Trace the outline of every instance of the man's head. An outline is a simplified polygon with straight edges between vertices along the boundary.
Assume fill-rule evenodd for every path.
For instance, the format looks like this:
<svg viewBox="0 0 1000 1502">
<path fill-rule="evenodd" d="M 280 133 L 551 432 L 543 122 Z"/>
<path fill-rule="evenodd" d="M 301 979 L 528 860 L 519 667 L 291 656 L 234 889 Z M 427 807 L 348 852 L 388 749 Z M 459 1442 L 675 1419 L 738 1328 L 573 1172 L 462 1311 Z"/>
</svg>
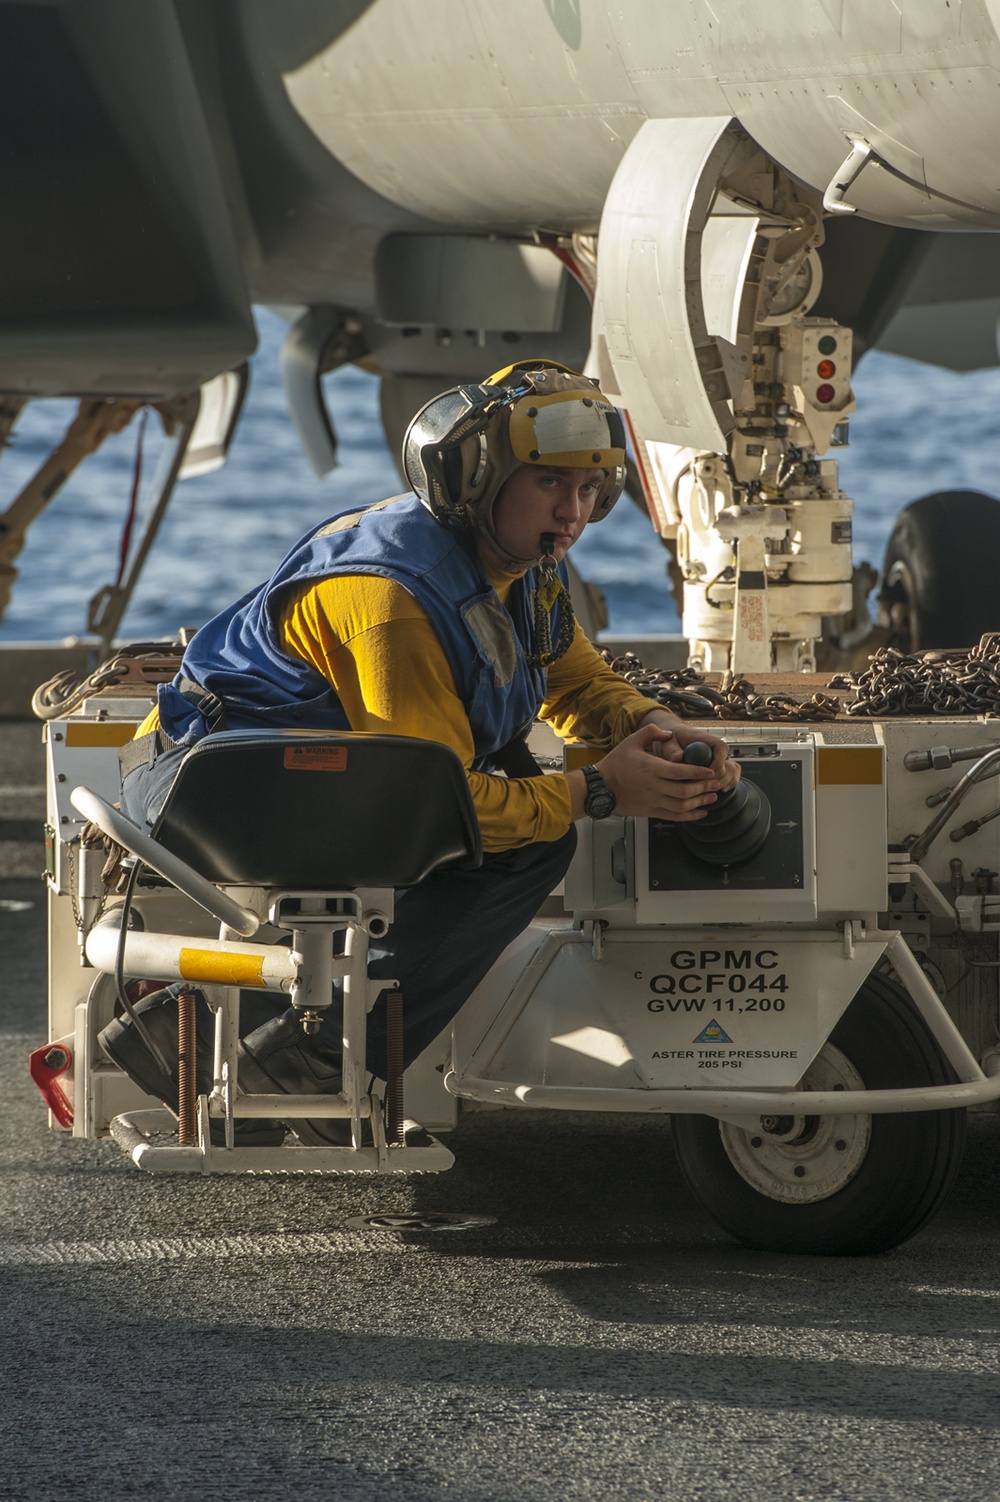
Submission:
<svg viewBox="0 0 1000 1502">
<path fill-rule="evenodd" d="M 530 543 L 520 530 L 518 536 L 526 554 L 516 553 L 510 545 L 513 535 L 498 536 L 495 520 L 495 502 L 517 472 L 586 471 L 593 502 L 587 521 L 598 521 L 608 514 L 619 497 L 625 480 L 625 437 L 621 416 L 590 380 L 550 361 L 524 361 L 496 373 L 481 385 L 454 388 L 431 401 L 413 419 L 405 436 L 403 452 L 404 469 L 410 484 L 439 521 L 458 518 L 471 524 L 481 535 L 487 547 L 504 567 L 523 568 L 537 561 L 542 551 L 539 538 Z M 560 532 L 559 525 L 544 530 Z"/>
<path fill-rule="evenodd" d="M 595 467 L 544 466 L 528 463 L 519 465 L 503 484 L 493 504 L 491 522 L 492 537 L 482 536 L 481 545 L 502 567 L 511 568 L 513 561 L 529 557 L 535 562 L 540 552 L 546 552 L 557 561 L 561 561 L 593 517 L 598 498 L 606 485 L 608 471 Z"/>
</svg>

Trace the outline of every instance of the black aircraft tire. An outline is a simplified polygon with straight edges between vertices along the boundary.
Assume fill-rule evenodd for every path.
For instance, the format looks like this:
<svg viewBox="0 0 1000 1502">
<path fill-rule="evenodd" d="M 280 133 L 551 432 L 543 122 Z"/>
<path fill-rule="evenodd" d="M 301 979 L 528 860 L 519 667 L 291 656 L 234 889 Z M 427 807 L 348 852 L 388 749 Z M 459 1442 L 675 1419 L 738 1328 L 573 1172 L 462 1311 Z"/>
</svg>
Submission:
<svg viewBox="0 0 1000 1502">
<path fill-rule="evenodd" d="M 896 627 L 894 644 L 904 651 L 973 646 L 985 632 L 1000 630 L 1000 596 L 996 585 L 997 561 L 1000 557 L 1000 501 L 975 490 L 931 493 L 909 504 L 898 514 L 888 541 L 883 565 L 880 601 Z"/>
<path fill-rule="evenodd" d="M 748 1132 L 706 1116 L 674 1115 L 672 1133 L 680 1167 L 693 1196 L 720 1226 L 744 1244 L 759 1250 L 818 1255 L 865 1255 L 889 1250 L 915 1234 L 936 1212 L 951 1187 L 961 1161 L 965 1132 L 964 1109 L 902 1114 L 804 1118 L 799 1138 L 787 1142 Z M 950 1082 L 955 1076 L 902 988 L 886 974 L 872 975 L 858 993 L 805 1078 L 806 1085 L 828 1089 L 839 1076 L 843 1088 L 900 1088 Z M 811 1182 L 819 1198 L 803 1201 Z"/>
</svg>

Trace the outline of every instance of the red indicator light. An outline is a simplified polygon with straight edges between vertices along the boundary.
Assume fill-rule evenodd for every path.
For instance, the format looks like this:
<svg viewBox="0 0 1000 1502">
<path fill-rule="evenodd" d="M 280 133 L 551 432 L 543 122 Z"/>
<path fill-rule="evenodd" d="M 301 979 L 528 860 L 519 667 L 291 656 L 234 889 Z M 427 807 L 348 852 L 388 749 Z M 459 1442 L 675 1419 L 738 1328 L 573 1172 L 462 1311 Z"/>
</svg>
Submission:
<svg viewBox="0 0 1000 1502">
<path fill-rule="evenodd" d="M 816 399 L 819 404 L 829 404 L 835 397 L 835 389 L 832 385 L 826 384 L 819 386 L 816 392 Z"/>
<path fill-rule="evenodd" d="M 828 381 L 836 374 L 836 364 L 831 360 L 825 359 L 818 362 L 817 369 L 817 374 L 821 380 Z"/>
</svg>

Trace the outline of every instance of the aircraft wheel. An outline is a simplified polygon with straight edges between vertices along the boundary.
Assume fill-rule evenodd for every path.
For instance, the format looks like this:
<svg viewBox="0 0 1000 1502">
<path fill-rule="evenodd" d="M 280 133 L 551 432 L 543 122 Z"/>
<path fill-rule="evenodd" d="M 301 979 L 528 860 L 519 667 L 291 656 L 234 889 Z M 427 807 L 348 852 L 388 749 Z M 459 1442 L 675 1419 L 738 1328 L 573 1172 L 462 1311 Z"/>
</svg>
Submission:
<svg viewBox="0 0 1000 1502">
<path fill-rule="evenodd" d="M 909 504 L 898 514 L 886 547 L 879 598 L 884 616 L 892 629 L 892 644 L 904 651 L 973 646 L 985 632 L 1000 630 L 1000 600 L 997 595 L 995 569 L 1000 550 L 1000 502 L 979 491 L 934 492 Z"/>
<path fill-rule="evenodd" d="M 674 1115 L 672 1132 L 680 1166 L 691 1192 L 720 1226 L 746 1245 L 762 1250 L 827 1255 L 867 1255 L 892 1248 L 916 1233 L 937 1212 L 960 1166 L 965 1132 L 964 1109 L 891 1115 L 761 1117 L 760 1131 L 749 1131 L 707 1116 Z M 804 1089 L 894 1088 L 947 1083 L 955 1077 L 901 986 L 884 974 L 870 976 L 802 1080 Z"/>
</svg>

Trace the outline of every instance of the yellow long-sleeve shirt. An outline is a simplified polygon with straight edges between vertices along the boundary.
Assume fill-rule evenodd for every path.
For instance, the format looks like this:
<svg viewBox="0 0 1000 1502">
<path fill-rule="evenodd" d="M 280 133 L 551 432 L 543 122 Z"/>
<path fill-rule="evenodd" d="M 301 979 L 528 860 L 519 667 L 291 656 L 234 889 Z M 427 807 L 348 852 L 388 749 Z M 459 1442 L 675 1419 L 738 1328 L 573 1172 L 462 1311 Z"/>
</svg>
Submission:
<svg viewBox="0 0 1000 1502">
<path fill-rule="evenodd" d="M 572 820 L 567 780 L 559 774 L 517 780 L 473 771 L 474 746 L 468 717 L 440 642 L 423 608 L 399 583 L 376 576 L 342 575 L 310 583 L 290 597 L 276 625 L 281 650 L 315 668 L 333 686 L 353 730 L 430 739 L 449 745 L 458 753 L 466 769 L 486 851 L 497 851 L 562 837 Z M 568 652 L 548 670 L 548 694 L 540 715 L 565 739 L 579 739 L 607 749 L 633 731 L 654 706 L 608 669 L 578 626 Z M 487 570 L 502 602 L 515 581 L 512 575 Z M 136 733 L 142 735 L 158 726 L 155 709 Z"/>
</svg>

